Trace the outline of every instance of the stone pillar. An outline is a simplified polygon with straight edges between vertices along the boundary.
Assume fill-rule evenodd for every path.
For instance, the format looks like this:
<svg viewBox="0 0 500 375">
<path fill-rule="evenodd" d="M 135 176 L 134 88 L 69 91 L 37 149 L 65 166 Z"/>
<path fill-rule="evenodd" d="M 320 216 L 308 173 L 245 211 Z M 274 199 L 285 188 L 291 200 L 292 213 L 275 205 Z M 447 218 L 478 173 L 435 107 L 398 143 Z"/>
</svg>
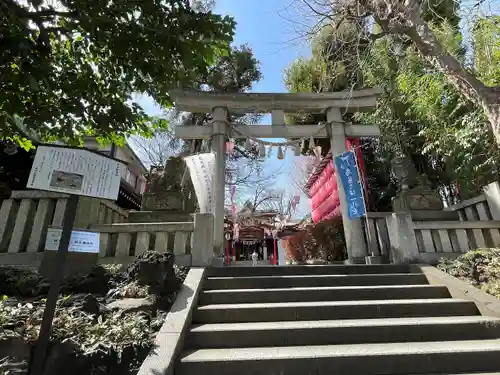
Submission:
<svg viewBox="0 0 500 375">
<path fill-rule="evenodd" d="M 348 256 L 348 263 L 352 264 L 357 263 L 364 263 L 367 255 L 367 250 L 365 236 L 361 219 L 350 220 L 348 216 L 348 211 L 346 198 L 341 179 L 336 172 L 336 178 L 338 189 L 339 197 Z M 331 131 L 330 135 L 331 151 L 334 157 L 347 151 L 344 126 L 342 116 L 339 108 L 329 108 L 327 111 L 327 119 Z"/>
<path fill-rule="evenodd" d="M 224 234 L 224 211 L 225 189 L 225 139 L 226 137 L 228 113 L 226 108 L 216 107 L 213 111 L 213 128 L 212 149 L 215 154 L 214 190 L 215 198 L 214 229 L 214 246 L 213 250 L 215 256 L 221 256 L 224 252 L 224 245 L 225 241 Z"/>
<path fill-rule="evenodd" d="M 76 216 L 74 221 L 73 228 L 80 229 L 87 229 L 90 225 L 98 223 L 99 213 L 101 203 L 101 199 L 89 197 L 80 197 L 79 199 Z M 115 219 L 112 223 L 116 223 Z"/>
<path fill-rule="evenodd" d="M 500 220 L 500 186 L 498 182 L 493 182 L 484 187 L 483 190 L 485 197 L 486 197 L 490 212 L 493 220 Z"/>
<path fill-rule="evenodd" d="M 267 261 L 268 259 L 267 247 L 265 244 L 263 247 L 263 255 L 264 261 Z"/>
<path fill-rule="evenodd" d="M 192 244 L 191 256 L 192 258 L 192 267 L 204 267 L 211 266 L 214 260 L 214 255 L 212 251 L 212 248 L 209 244 L 213 243 L 213 236 L 214 232 L 213 227 L 213 215 L 209 213 L 202 214 L 198 213 L 194 215 L 194 231 L 191 238 Z"/>
<path fill-rule="evenodd" d="M 387 217 L 386 220 L 389 236 L 390 246 L 390 259 L 392 263 L 409 263 L 418 261 L 420 256 L 412 219 L 410 213 L 393 213 L 392 215 Z"/>
</svg>

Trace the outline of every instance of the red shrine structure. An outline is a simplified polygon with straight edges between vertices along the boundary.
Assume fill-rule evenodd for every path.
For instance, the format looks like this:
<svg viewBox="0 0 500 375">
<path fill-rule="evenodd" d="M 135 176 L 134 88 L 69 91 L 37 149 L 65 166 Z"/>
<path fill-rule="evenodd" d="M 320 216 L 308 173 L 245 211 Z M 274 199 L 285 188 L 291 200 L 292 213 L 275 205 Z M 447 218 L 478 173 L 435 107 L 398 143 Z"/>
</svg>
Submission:
<svg viewBox="0 0 500 375">
<path fill-rule="evenodd" d="M 338 189 L 332 152 L 330 150 L 327 154 L 316 167 L 305 185 L 304 190 L 310 199 L 311 209 L 311 217 L 313 222 L 317 223 L 325 221 L 341 215 Z M 360 146 L 360 140 L 356 138 L 348 138 L 346 141 L 347 150 L 353 150 L 355 151 L 362 180 L 365 180 L 366 174 L 365 167 Z"/>
</svg>

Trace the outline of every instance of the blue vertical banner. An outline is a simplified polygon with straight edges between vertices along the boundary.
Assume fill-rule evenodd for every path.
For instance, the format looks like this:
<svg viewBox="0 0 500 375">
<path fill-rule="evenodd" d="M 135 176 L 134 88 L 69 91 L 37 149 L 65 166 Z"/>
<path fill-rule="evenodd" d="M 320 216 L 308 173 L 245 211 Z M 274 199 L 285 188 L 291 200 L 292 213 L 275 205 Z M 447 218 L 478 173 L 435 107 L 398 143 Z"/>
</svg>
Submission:
<svg viewBox="0 0 500 375">
<path fill-rule="evenodd" d="M 366 209 L 362 185 L 357 164 L 355 153 L 354 151 L 348 151 L 343 154 L 339 155 L 334 158 L 335 166 L 335 173 L 338 173 L 344 189 L 348 208 L 348 217 L 351 219 L 355 219 L 360 218 L 366 215 Z"/>
</svg>

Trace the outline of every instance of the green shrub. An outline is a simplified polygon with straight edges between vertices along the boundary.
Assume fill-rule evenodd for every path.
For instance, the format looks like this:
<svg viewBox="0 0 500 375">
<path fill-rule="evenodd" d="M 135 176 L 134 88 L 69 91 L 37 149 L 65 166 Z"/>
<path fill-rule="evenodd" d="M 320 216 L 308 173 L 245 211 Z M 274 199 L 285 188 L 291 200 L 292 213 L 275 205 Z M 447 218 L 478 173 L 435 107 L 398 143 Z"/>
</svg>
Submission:
<svg viewBox="0 0 500 375">
<path fill-rule="evenodd" d="M 478 249 L 466 253 L 454 260 L 443 259 L 438 263 L 437 268 L 453 276 L 468 282 L 479 288 L 487 293 L 500 298 L 500 249 Z"/>
</svg>

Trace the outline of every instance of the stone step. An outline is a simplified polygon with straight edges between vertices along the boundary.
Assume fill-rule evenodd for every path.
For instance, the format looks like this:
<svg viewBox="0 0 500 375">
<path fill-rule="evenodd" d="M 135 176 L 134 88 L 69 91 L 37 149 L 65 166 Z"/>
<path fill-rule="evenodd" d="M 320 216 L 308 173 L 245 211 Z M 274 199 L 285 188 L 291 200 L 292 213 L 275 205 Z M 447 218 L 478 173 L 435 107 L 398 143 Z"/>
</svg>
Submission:
<svg viewBox="0 0 500 375">
<path fill-rule="evenodd" d="M 410 273 L 415 267 L 411 265 L 390 265 L 301 265 L 281 267 L 271 266 L 265 266 L 249 267 L 245 266 L 239 267 L 213 267 L 208 270 L 208 276 L 220 277 L 239 276 L 262 276 L 285 275 L 306 275 L 310 274 L 319 275 L 344 274 L 374 274 L 397 273 Z"/>
<path fill-rule="evenodd" d="M 306 321 L 293 321 L 242 323 L 205 324 L 192 327 L 187 337 L 186 348 L 236 348 L 241 347 L 329 345 L 367 343 L 376 343 L 434 341 L 441 341 L 495 339 L 500 338 L 500 319 L 480 316 L 459 316 L 451 317 L 438 317 L 381 319 L 340 320 Z"/>
<path fill-rule="evenodd" d="M 361 274 L 315 275 L 296 275 L 274 276 L 227 277 L 208 277 L 204 285 L 204 290 L 225 289 L 280 288 L 309 287 L 338 286 L 399 285 L 414 285 L 429 284 L 424 274 L 420 273 L 395 273 L 393 274 Z"/>
<path fill-rule="evenodd" d="M 200 349 L 182 353 L 176 369 L 176 375 L 210 374 L 225 375 L 268 375 L 272 374 L 289 375 L 321 375 L 342 374 L 363 375 L 420 374 L 453 373 L 498 371 L 500 360 L 500 340 L 496 340 L 389 343 L 342 345 L 272 347 L 216 349 Z"/>
<path fill-rule="evenodd" d="M 302 321 L 348 319 L 390 318 L 407 317 L 456 316 L 470 316 L 479 314 L 476 305 L 471 301 L 448 298 L 444 299 L 421 299 L 387 300 L 345 301 L 297 302 L 279 303 L 219 304 L 200 306 L 193 313 L 193 324 L 216 323 L 257 322 L 288 321 Z"/>
<path fill-rule="evenodd" d="M 390 299 L 406 299 L 445 298 L 450 297 L 449 291 L 445 286 L 433 285 L 384 285 L 380 286 L 358 286 L 336 287 L 320 287 L 310 288 L 304 287 L 290 288 L 242 289 L 205 290 L 200 294 L 199 305 L 214 304 L 245 303 L 301 302 L 324 301 L 367 300 L 374 300 L 383 298 Z"/>
</svg>

